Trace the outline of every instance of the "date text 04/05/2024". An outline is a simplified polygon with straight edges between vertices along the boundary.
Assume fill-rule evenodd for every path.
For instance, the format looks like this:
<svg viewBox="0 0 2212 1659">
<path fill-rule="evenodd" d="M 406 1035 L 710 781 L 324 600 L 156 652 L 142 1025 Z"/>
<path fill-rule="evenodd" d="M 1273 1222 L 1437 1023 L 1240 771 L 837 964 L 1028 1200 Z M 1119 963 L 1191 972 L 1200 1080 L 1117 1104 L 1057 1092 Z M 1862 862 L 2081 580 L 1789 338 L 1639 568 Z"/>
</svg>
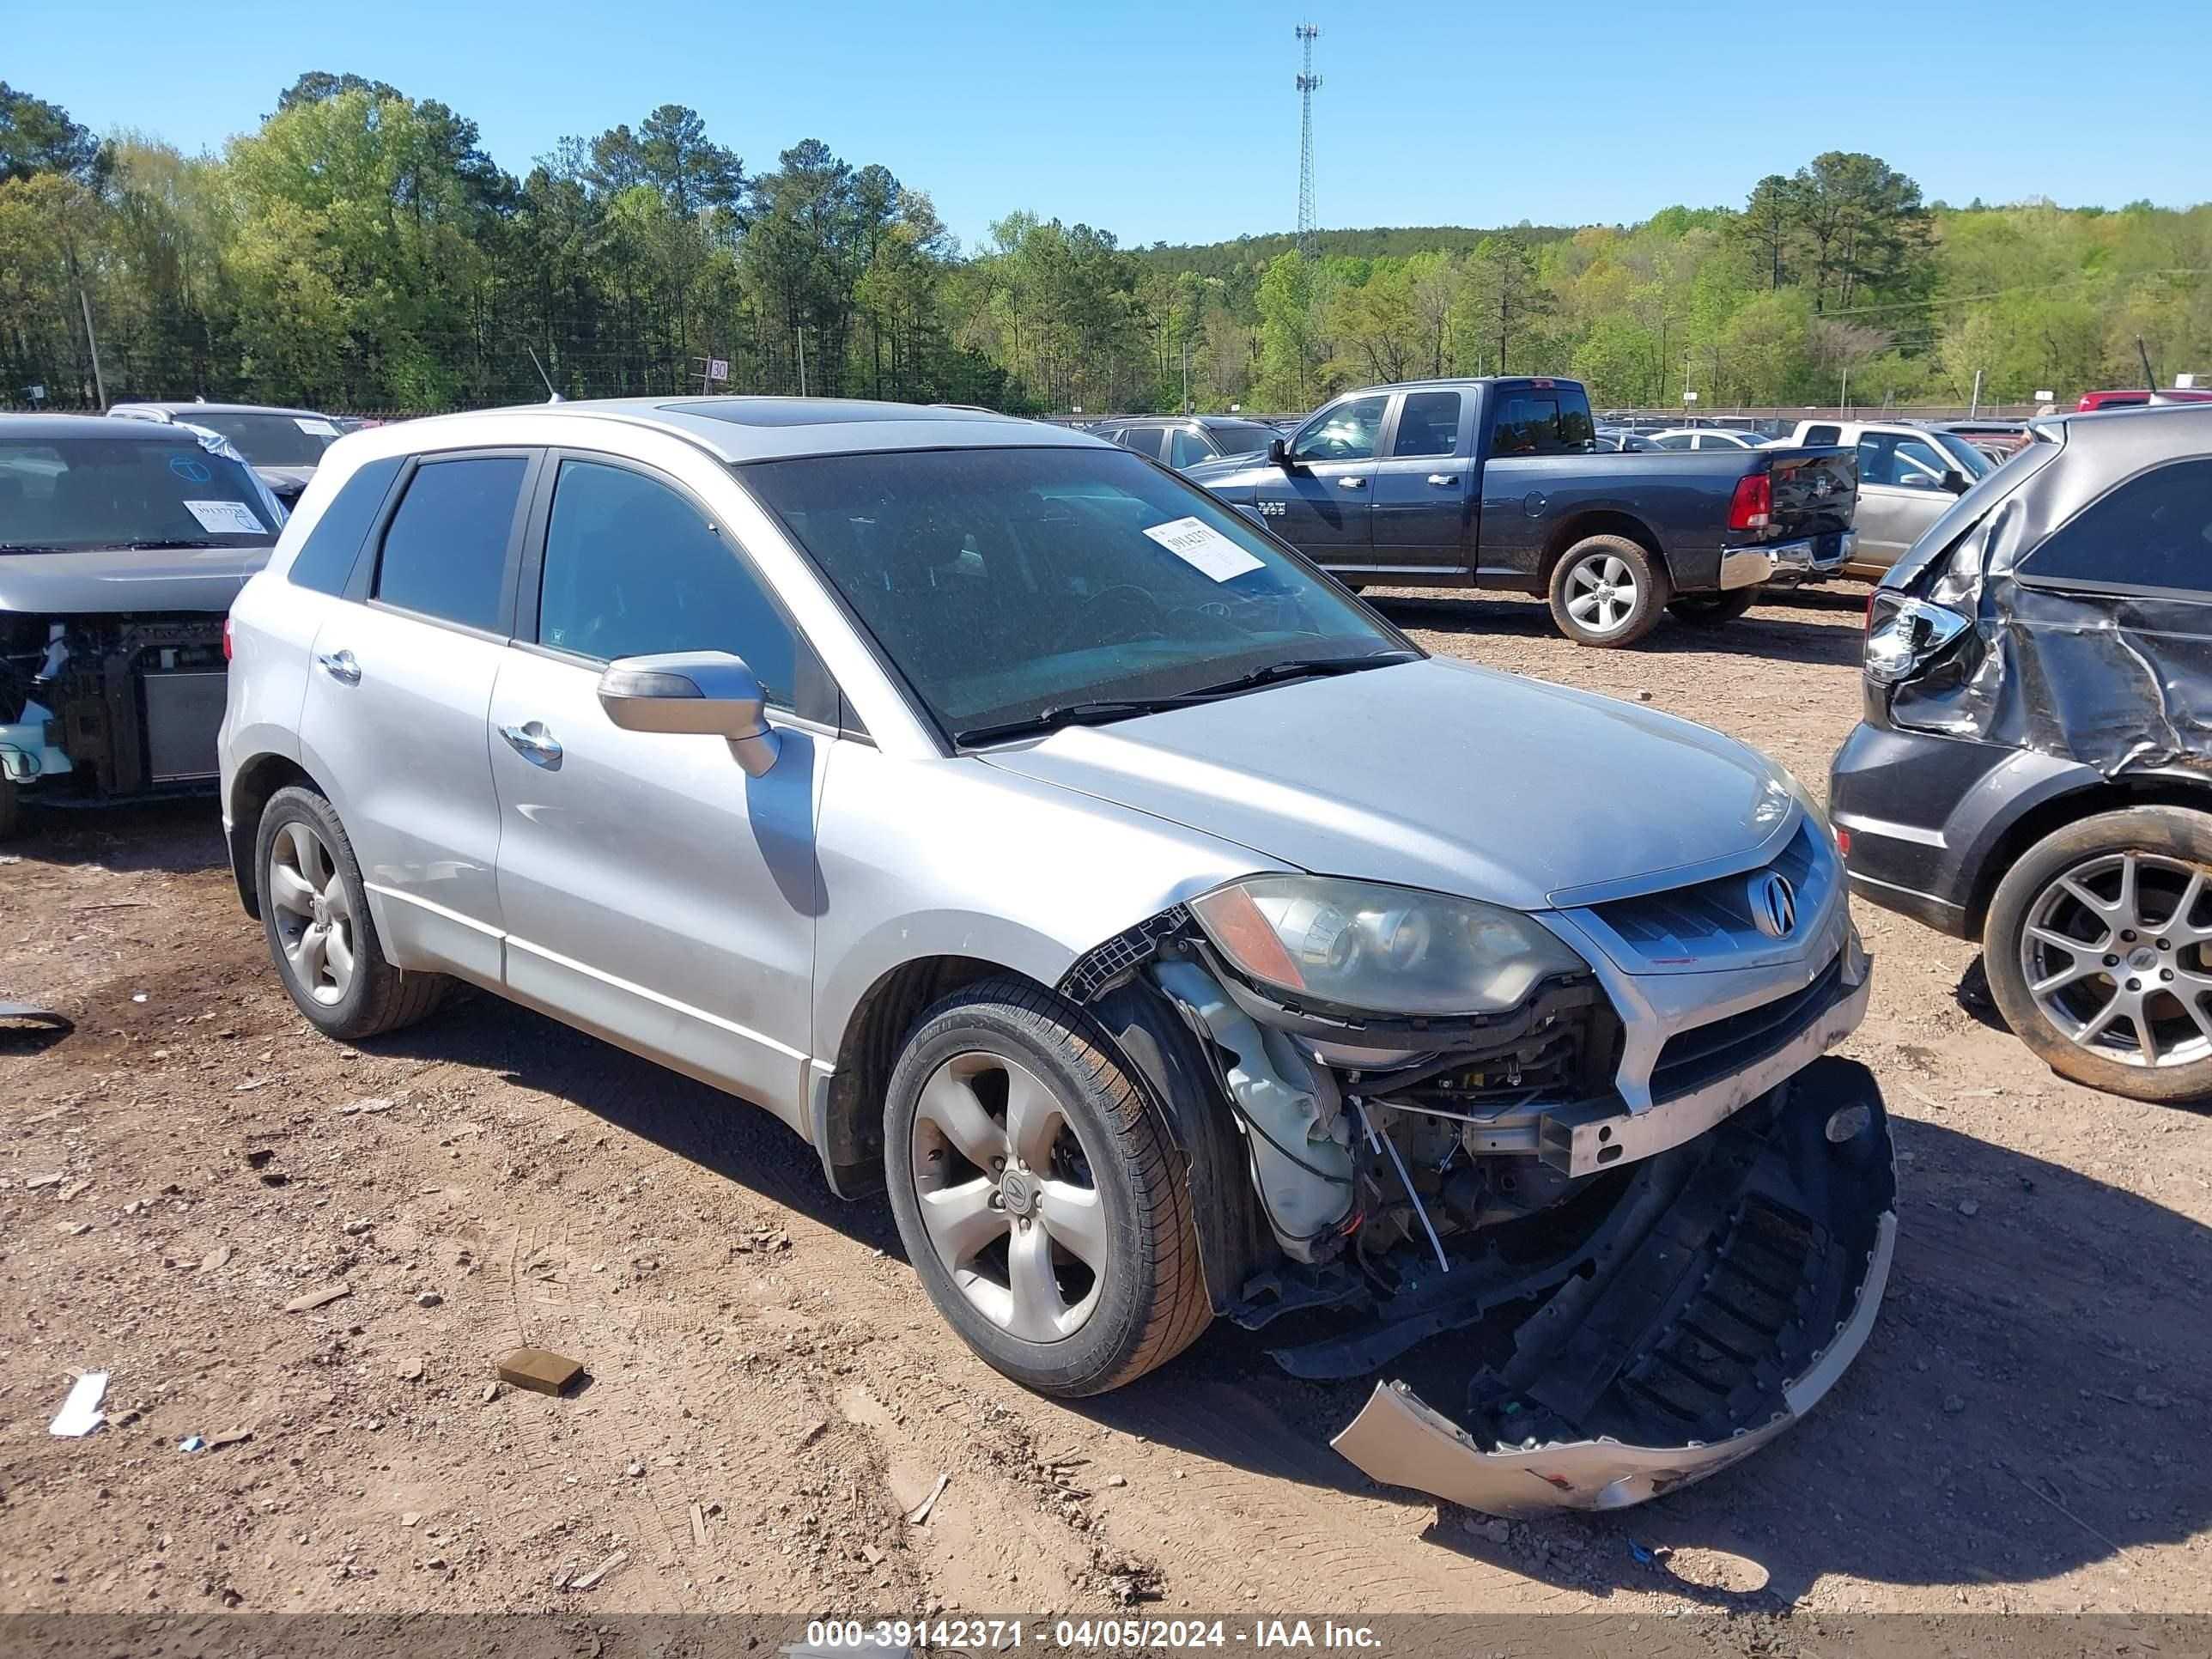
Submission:
<svg viewBox="0 0 2212 1659">
<path fill-rule="evenodd" d="M 1374 1651 L 1382 1643 L 1370 1626 L 1303 1620 L 1256 1620 L 1248 1623 L 1215 1619 L 1062 1619 L 1048 1623 L 1007 1618 L 968 1618 L 941 1615 L 915 1620 L 828 1620 L 809 1623 L 805 1653 L 906 1651 L 919 1648 L 988 1652 L 1035 1646 L 1073 1651 L 1246 1648 L 1285 1652 Z"/>
</svg>

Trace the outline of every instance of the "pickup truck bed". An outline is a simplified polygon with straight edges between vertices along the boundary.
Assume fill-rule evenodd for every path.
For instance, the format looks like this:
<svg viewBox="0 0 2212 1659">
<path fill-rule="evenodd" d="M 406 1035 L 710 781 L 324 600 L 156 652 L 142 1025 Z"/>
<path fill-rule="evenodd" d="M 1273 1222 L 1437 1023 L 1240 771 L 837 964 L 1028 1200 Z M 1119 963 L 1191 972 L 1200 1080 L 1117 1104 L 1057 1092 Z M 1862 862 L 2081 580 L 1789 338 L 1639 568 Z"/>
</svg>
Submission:
<svg viewBox="0 0 2212 1659">
<path fill-rule="evenodd" d="M 1240 508 L 1351 586 L 1466 586 L 1546 593 L 1562 631 L 1583 644 L 1619 647 L 1644 636 L 1665 611 L 1700 623 L 1741 615 L 1759 586 L 1834 574 L 1847 559 L 1857 488 L 1855 453 L 1841 447 L 1651 453 L 1593 451 L 1586 393 L 1576 381 L 1529 378 L 1431 382 L 1354 392 L 1317 411 L 1278 453 L 1190 469 L 1187 476 Z"/>
</svg>

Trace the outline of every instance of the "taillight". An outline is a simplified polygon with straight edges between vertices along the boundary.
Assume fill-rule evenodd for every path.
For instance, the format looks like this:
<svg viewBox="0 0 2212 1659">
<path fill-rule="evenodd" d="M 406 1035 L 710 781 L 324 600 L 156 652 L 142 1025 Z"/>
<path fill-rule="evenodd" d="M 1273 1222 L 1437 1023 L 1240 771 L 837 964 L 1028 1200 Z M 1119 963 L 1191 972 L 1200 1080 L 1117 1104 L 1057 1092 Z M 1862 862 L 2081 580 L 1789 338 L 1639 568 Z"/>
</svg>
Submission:
<svg viewBox="0 0 2212 1659">
<path fill-rule="evenodd" d="M 1869 628 L 1864 646 L 1864 666 L 1868 677 L 1878 684 L 1894 684 L 1912 678 L 1929 666 L 1948 646 L 1971 626 L 1969 618 L 1945 608 L 1879 586 L 1870 600 Z"/>
<path fill-rule="evenodd" d="M 233 623 L 230 616 L 225 615 L 222 629 L 222 651 L 224 661 L 228 662 L 234 658 Z"/>
<path fill-rule="evenodd" d="M 1736 531 L 1763 530 L 1770 525 L 1772 509 L 1772 489 L 1771 473 L 1761 471 L 1742 477 L 1735 484 L 1727 520 L 1728 528 Z"/>
</svg>

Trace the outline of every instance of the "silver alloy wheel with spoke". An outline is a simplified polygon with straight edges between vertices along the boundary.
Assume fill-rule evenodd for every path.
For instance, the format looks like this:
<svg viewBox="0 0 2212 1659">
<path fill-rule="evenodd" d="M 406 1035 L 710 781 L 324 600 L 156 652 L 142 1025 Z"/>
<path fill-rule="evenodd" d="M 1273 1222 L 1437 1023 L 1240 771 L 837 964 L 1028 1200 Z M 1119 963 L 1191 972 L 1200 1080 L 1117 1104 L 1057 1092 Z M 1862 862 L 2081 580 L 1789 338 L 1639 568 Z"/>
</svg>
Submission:
<svg viewBox="0 0 2212 1659">
<path fill-rule="evenodd" d="M 275 927 L 286 961 L 300 988 L 317 1002 L 332 1006 L 343 1000 L 352 984 L 356 966 L 354 917 L 346 886 L 327 846 L 311 825 L 295 818 L 276 832 L 270 854 L 268 890 L 275 908 Z"/>
<path fill-rule="evenodd" d="M 2160 854 L 2130 851 L 2100 854 L 2074 866 L 2050 882 L 2030 905 L 2019 942 L 2021 968 L 2029 992 L 2045 1020 L 2070 1042 L 2111 1062 L 2147 1067 L 2177 1066 L 2212 1058 L 2212 969 L 2205 954 L 2212 941 L 2212 924 L 2197 920 L 2212 873 L 2202 866 Z"/>
<path fill-rule="evenodd" d="M 1577 623 L 1594 635 L 1610 634 L 1625 626 L 1635 612 L 1641 596 L 1635 573 L 1626 560 L 1613 553 L 1596 553 L 1577 561 L 1568 574 L 1565 592 L 1565 609 Z"/>
<path fill-rule="evenodd" d="M 922 1224 L 939 1260 L 964 1297 L 996 1326 L 1023 1340 L 1044 1344 L 1065 1339 L 1080 1329 L 1096 1309 L 1108 1269 L 1109 1238 L 1102 1199 L 1077 1127 L 1048 1085 L 1023 1065 L 1001 1054 L 973 1049 L 940 1064 L 919 1094 L 911 1145 L 912 1170 Z"/>
</svg>

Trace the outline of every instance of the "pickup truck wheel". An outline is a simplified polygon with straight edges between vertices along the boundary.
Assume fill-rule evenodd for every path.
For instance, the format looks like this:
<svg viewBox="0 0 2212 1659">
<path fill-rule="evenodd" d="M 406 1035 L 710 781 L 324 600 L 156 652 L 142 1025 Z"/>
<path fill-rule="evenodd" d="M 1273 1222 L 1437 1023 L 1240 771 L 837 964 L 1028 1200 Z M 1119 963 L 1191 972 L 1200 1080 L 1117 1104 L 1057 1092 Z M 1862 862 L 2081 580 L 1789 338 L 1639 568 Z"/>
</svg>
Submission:
<svg viewBox="0 0 2212 1659">
<path fill-rule="evenodd" d="M 1992 895 L 1984 934 L 1984 964 L 1994 999 L 2008 1027 L 2057 1073 L 2121 1097 L 2158 1103 L 2186 1103 L 2212 1098 L 2212 815 L 2177 807 L 2151 806 L 2100 814 L 2061 828 L 2030 848 L 2008 870 Z"/>
<path fill-rule="evenodd" d="M 954 994 L 925 1014 L 905 1043 L 885 1093 L 886 1182 L 904 1249 L 933 1304 L 981 1358 L 1013 1380 L 1046 1395 L 1075 1398 L 1114 1389 L 1166 1362 L 1196 1337 L 1212 1320 L 1182 1170 L 1162 1122 L 1080 1012 L 1037 985 L 990 979 Z"/>
<path fill-rule="evenodd" d="M 1562 633 L 1577 644 L 1603 648 L 1632 645 L 1650 631 L 1671 598 L 1671 582 L 1664 568 L 1642 546 L 1621 536 L 1599 535 L 1585 538 L 1568 549 L 1554 568 L 1549 590 L 1550 611 Z"/>
<path fill-rule="evenodd" d="M 1757 596 L 1756 587 L 1746 587 L 1727 592 L 1678 595 L 1668 603 L 1668 611 L 1679 620 L 1695 626 L 1711 626 L 1742 617 L 1752 607 Z"/>
</svg>

